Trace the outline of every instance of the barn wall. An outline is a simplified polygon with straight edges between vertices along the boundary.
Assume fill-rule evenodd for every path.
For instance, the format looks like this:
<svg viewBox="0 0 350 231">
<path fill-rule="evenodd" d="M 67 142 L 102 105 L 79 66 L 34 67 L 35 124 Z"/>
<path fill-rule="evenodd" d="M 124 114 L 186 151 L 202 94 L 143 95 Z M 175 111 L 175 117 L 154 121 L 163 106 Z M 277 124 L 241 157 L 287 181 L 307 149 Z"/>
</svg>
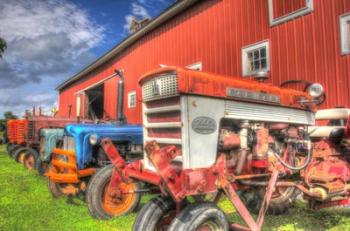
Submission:
<svg viewBox="0 0 350 231">
<path fill-rule="evenodd" d="M 163 64 L 183 67 L 196 62 L 201 61 L 203 65 L 203 70 L 227 75 L 242 76 L 242 66 L 241 53 L 242 47 L 264 40 L 269 40 L 270 46 L 270 53 L 271 83 L 278 84 L 289 79 L 302 79 L 319 82 L 326 86 L 327 100 L 324 107 L 339 106 L 350 106 L 350 97 L 349 93 L 350 81 L 350 55 L 342 56 L 340 50 L 339 16 L 350 11 L 350 0 L 314 0 L 314 11 L 309 14 L 270 28 L 268 17 L 268 5 L 267 0 L 209 0 L 201 2 L 142 38 L 117 57 L 111 60 L 84 78 L 66 88 L 60 92 L 60 115 L 68 116 L 68 105 L 72 103 L 72 112 L 75 116 L 75 98 L 74 93 L 112 74 L 115 68 L 121 68 L 125 70 L 126 86 L 125 100 L 127 100 L 127 93 L 136 89 L 139 99 L 141 91 L 136 82 L 141 75 Z M 107 82 L 105 87 L 107 91 L 105 104 L 106 110 L 111 116 L 115 116 L 117 79 L 115 78 Z M 127 101 L 125 101 L 124 106 L 129 123 L 141 123 L 141 102 L 135 109 L 127 109 Z"/>
</svg>

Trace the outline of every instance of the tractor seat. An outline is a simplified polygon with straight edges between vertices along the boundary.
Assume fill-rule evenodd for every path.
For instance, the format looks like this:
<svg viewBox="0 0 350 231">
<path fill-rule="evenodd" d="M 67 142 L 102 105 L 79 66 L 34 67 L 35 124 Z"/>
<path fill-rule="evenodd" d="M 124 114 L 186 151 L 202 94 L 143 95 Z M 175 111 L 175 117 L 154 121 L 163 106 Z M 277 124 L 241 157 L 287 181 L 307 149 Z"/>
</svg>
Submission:
<svg viewBox="0 0 350 231">
<path fill-rule="evenodd" d="M 346 120 L 349 118 L 350 114 L 350 109 L 344 108 L 337 108 L 333 109 L 326 109 L 317 111 L 315 117 L 316 120 Z"/>
</svg>

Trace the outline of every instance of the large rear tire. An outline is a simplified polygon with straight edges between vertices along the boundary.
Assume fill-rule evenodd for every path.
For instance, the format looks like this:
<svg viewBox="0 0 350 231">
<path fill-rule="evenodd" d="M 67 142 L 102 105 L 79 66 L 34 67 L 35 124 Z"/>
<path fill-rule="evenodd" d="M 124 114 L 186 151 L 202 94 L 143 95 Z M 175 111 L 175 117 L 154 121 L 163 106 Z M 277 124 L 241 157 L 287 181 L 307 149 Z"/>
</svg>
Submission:
<svg viewBox="0 0 350 231">
<path fill-rule="evenodd" d="M 276 187 L 276 189 L 273 193 L 271 198 L 267 212 L 268 214 L 277 215 L 283 214 L 287 212 L 289 208 L 291 208 L 297 197 L 300 191 L 294 187 Z M 255 213 L 253 214 L 258 214 L 261 206 L 264 195 L 264 190 L 251 190 L 247 191 L 239 192 L 239 196 L 250 212 Z"/>
<path fill-rule="evenodd" d="M 109 219 L 114 217 L 123 215 L 133 211 L 137 208 L 141 197 L 139 193 L 130 193 L 130 191 L 137 191 L 139 188 L 139 184 L 132 182 L 127 184 L 125 183 L 120 183 L 119 188 L 121 192 L 119 197 L 111 195 L 108 189 L 112 174 L 113 165 L 108 165 L 98 171 L 91 179 L 88 186 L 86 194 L 86 198 L 88 206 L 89 211 L 92 216 L 99 219 Z"/>
<path fill-rule="evenodd" d="M 283 188 L 281 187 L 277 187 L 275 191 L 272 195 L 272 197 L 270 201 L 268 212 L 269 214 L 278 215 L 286 213 L 293 205 L 297 197 L 300 193 L 300 192 L 297 188 L 293 187 L 287 187 Z"/>
<path fill-rule="evenodd" d="M 25 154 L 24 160 L 23 162 L 25 167 L 29 170 L 34 170 L 36 166 L 36 162 L 39 157 L 39 155 L 37 151 L 31 148 L 28 148 L 27 151 L 26 156 Z"/>
<path fill-rule="evenodd" d="M 16 162 L 23 163 L 27 150 L 27 148 L 25 147 L 22 147 L 18 148 L 18 149 L 14 151 L 13 156 Z"/>
<path fill-rule="evenodd" d="M 173 221 L 169 227 L 168 231 L 176 231 L 180 230 L 193 231 L 201 230 L 214 231 L 229 231 L 229 225 L 225 215 L 222 210 L 220 210 L 214 203 L 206 202 L 204 203 L 197 204 L 192 204 L 186 207 L 180 213 Z"/>
<path fill-rule="evenodd" d="M 133 226 L 133 231 L 166 231 L 175 217 L 176 213 L 175 209 L 176 205 L 171 198 L 166 198 L 158 197 L 154 198 L 144 205 L 138 214 Z"/>
</svg>

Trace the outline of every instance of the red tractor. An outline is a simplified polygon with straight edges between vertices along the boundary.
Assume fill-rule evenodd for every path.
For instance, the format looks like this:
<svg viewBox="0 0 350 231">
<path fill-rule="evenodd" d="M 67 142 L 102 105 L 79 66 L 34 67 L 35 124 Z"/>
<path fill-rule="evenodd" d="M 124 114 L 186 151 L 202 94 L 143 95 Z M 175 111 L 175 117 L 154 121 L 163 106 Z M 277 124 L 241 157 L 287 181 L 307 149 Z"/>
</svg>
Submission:
<svg viewBox="0 0 350 231">
<path fill-rule="evenodd" d="M 140 81 L 142 89 L 144 135 L 144 159 L 127 164 L 121 157 L 117 148 L 107 139 L 102 140 L 102 147 L 114 165 L 113 169 L 109 166 L 95 174 L 88 187 L 87 200 L 91 214 L 99 218 L 108 218 L 112 215 L 104 208 L 113 206 L 120 208 L 119 216 L 135 208 L 132 195 L 139 192 L 135 191 L 133 185 L 142 182 L 153 185 L 153 191 L 160 193 L 159 197 L 154 198 L 143 207 L 134 223 L 133 230 L 226 230 L 230 227 L 240 229 L 260 230 L 263 224 L 264 216 L 269 207 L 273 213 L 283 212 L 288 208 L 299 186 L 289 177 L 305 168 L 311 159 L 311 142 L 307 132 L 307 126 L 314 125 L 314 106 L 322 101 L 323 89 L 320 84 L 310 84 L 305 92 L 275 86 L 241 78 L 223 76 L 173 67 L 169 67 L 156 70 L 143 76 Z M 224 213 L 216 204 L 223 194 L 229 199 L 246 224 L 248 228 L 235 224 L 229 225 Z M 241 196 L 250 191 L 258 192 L 263 195 L 259 208 L 257 221 L 247 209 L 249 203 Z"/>
<path fill-rule="evenodd" d="M 70 123 L 75 123 L 78 121 L 75 119 L 63 118 L 47 116 L 39 115 L 41 116 L 33 116 L 33 117 L 21 120 L 17 120 L 16 128 L 16 144 L 18 145 L 15 150 L 11 152 L 13 158 L 17 161 L 24 164 L 27 169 L 31 170 L 35 168 L 36 160 L 38 159 L 40 147 L 40 133 L 41 129 L 48 128 L 62 128 L 66 125 Z"/>
</svg>

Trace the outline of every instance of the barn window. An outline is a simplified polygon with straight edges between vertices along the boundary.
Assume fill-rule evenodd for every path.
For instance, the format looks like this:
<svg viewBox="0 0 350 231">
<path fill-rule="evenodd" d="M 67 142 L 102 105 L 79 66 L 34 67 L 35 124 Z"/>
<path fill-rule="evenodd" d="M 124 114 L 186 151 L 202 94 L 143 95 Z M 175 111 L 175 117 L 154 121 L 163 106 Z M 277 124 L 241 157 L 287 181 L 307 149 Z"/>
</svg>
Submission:
<svg viewBox="0 0 350 231">
<path fill-rule="evenodd" d="M 202 62 L 197 62 L 192 64 L 191 64 L 186 67 L 186 68 L 199 71 L 202 71 Z"/>
<path fill-rule="evenodd" d="M 129 93 L 128 94 L 128 108 L 132 108 L 136 107 L 136 92 L 134 91 Z"/>
<path fill-rule="evenodd" d="M 313 0 L 268 0 L 269 13 L 270 25 L 273 26 L 293 19 L 304 15 L 309 13 L 313 11 Z"/>
<path fill-rule="evenodd" d="M 350 13 L 340 16 L 340 21 L 341 39 L 341 50 L 343 55 L 350 54 Z"/>
<path fill-rule="evenodd" d="M 248 76 L 253 75 L 259 71 L 269 71 L 269 62 L 270 64 L 269 57 L 269 43 L 268 41 L 264 41 L 259 43 L 247 46 L 242 49 L 242 60 L 243 76 Z"/>
</svg>

